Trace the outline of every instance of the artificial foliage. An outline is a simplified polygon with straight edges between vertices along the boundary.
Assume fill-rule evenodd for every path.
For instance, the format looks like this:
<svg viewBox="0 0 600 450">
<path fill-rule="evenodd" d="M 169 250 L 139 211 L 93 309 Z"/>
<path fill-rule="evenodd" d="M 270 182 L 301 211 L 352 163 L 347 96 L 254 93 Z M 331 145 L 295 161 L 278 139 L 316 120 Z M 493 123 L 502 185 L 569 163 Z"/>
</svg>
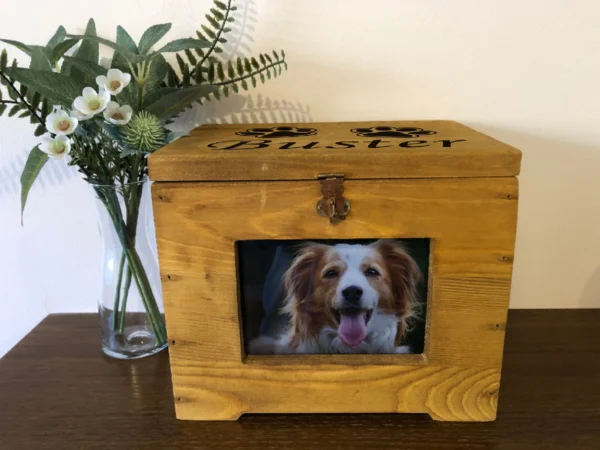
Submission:
<svg viewBox="0 0 600 450">
<path fill-rule="evenodd" d="M 170 131 L 169 126 L 185 109 L 209 100 L 218 100 L 278 76 L 287 66 L 284 52 L 261 53 L 256 57 L 225 60 L 223 46 L 227 41 L 236 8 L 231 1 L 215 1 L 195 37 L 178 39 L 158 45 L 171 29 L 170 23 L 153 25 L 146 30 L 137 43 L 122 26 L 117 26 L 115 41 L 98 36 L 94 20 L 90 19 L 83 35 L 69 34 L 61 25 L 46 45 L 31 45 L 7 39 L 1 39 L 31 57 L 29 67 L 19 67 L 16 59 L 9 61 L 6 49 L 0 55 L 0 115 L 26 119 L 36 126 L 33 133 L 41 140 L 30 152 L 21 176 L 21 217 L 31 187 L 49 158 L 63 159 L 80 171 L 110 215 L 123 250 L 119 267 L 119 280 L 115 294 L 113 328 L 123 330 L 127 295 L 133 279 L 139 291 L 158 342 L 165 342 L 166 335 L 159 311 L 145 272 L 135 248 L 136 231 L 143 185 L 147 175 L 147 155 L 183 135 Z M 108 69 L 100 64 L 100 45 L 115 50 Z"/>
</svg>

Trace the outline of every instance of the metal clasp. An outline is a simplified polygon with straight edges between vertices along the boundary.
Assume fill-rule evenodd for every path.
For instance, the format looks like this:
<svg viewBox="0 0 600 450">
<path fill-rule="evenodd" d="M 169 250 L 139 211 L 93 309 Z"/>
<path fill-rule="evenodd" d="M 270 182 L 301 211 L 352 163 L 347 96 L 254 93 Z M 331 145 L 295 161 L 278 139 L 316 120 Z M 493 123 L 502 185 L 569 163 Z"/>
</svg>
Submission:
<svg viewBox="0 0 600 450">
<path fill-rule="evenodd" d="M 317 202 L 316 207 L 318 214 L 324 217 L 328 217 L 330 222 L 333 224 L 345 219 L 350 210 L 350 202 L 342 196 L 343 190 L 344 174 L 320 174 L 317 179 L 320 181 L 323 198 Z"/>
</svg>

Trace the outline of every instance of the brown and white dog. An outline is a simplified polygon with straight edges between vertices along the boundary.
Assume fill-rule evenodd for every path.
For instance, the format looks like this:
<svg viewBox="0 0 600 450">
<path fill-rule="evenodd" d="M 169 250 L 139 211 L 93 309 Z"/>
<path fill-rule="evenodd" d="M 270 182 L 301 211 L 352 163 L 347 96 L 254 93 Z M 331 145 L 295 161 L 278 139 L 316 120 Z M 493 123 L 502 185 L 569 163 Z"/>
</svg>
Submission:
<svg viewBox="0 0 600 450">
<path fill-rule="evenodd" d="M 414 316 L 418 307 L 417 294 L 417 285 L 422 275 L 416 263 L 398 241 L 380 240 L 368 245 L 337 244 L 333 246 L 311 243 L 304 246 L 283 277 L 286 296 L 282 312 L 290 317 L 288 329 L 277 338 L 261 337 L 251 343 L 250 353 L 274 354 L 297 353 L 309 354 L 350 353 L 380 354 L 391 353 L 410 353 L 409 346 L 400 345 L 407 330 L 407 320 Z"/>
</svg>

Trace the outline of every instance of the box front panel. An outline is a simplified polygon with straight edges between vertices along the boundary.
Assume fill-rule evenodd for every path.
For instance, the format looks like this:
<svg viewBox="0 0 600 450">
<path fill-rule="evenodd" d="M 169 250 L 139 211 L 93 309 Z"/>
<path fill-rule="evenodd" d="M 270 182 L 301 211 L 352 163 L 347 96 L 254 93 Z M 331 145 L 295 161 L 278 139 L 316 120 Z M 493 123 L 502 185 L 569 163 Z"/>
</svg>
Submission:
<svg viewBox="0 0 600 450">
<path fill-rule="evenodd" d="M 351 211 L 346 220 L 334 225 L 316 213 L 315 204 L 321 195 L 318 182 L 220 183 L 158 183 L 153 186 L 153 193 L 174 388 L 179 418 L 235 418 L 246 412 L 423 412 L 444 420 L 492 420 L 495 414 L 507 308 L 509 296 L 517 212 L 517 181 L 513 178 L 485 179 L 458 179 L 345 181 L 343 196 L 351 202 Z M 241 308 L 242 286 L 238 281 L 238 255 L 239 241 L 305 240 L 404 239 L 429 239 L 431 243 L 428 266 L 427 307 L 425 348 L 422 354 L 354 355 L 247 355 L 244 349 Z"/>
</svg>

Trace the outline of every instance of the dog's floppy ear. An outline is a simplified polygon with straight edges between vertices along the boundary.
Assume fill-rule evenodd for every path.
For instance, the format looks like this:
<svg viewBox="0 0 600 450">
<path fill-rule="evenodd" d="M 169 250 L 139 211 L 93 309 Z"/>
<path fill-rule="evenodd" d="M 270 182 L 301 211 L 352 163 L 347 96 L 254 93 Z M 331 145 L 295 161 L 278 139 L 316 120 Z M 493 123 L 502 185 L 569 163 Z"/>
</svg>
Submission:
<svg viewBox="0 0 600 450">
<path fill-rule="evenodd" d="M 310 324 L 311 294 L 314 290 L 313 281 L 315 272 L 323 255 L 327 248 L 327 246 L 321 244 L 309 243 L 302 247 L 290 267 L 283 276 L 283 281 L 285 292 L 285 303 L 282 312 L 290 314 L 291 319 L 291 323 L 294 336 L 298 339 L 306 334 Z M 294 343 L 295 339 L 291 341 Z"/>
<path fill-rule="evenodd" d="M 413 316 L 418 305 L 418 300 L 417 287 L 422 278 L 422 274 L 416 262 L 398 241 L 390 240 L 379 240 L 372 245 L 377 248 L 384 259 L 390 276 L 394 298 L 394 305 L 398 316 L 404 320 Z"/>
</svg>

